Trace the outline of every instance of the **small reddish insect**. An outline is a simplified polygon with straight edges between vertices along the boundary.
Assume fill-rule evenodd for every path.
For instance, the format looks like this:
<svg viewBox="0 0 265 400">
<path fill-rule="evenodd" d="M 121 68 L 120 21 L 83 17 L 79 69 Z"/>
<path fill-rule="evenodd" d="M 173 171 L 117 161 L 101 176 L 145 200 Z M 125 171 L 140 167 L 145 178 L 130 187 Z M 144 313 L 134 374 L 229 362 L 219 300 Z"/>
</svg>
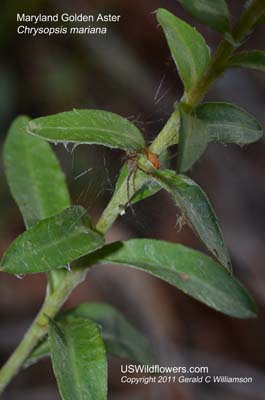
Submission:
<svg viewBox="0 0 265 400">
<path fill-rule="evenodd" d="M 152 165 L 155 169 L 159 169 L 161 166 L 160 160 L 159 159 L 157 155 L 149 150 L 150 149 L 146 148 L 144 150 L 146 155 L 148 159 L 151 163 Z"/>
</svg>

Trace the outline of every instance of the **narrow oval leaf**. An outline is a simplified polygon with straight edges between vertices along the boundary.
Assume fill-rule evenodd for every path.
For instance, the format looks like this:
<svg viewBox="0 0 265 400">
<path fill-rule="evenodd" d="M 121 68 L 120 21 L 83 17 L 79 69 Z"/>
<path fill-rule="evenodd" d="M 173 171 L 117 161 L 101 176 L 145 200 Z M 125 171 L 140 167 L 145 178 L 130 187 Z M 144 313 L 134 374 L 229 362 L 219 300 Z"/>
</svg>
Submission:
<svg viewBox="0 0 265 400">
<path fill-rule="evenodd" d="M 220 32 L 226 32 L 230 30 L 230 14 L 225 0 L 178 0 L 186 10 L 188 12 L 194 17 L 198 19 L 201 22 Z"/>
<path fill-rule="evenodd" d="M 26 126 L 30 119 L 25 116 L 19 116 L 12 124 L 9 130 L 4 146 L 3 154 L 4 166 L 7 179 L 11 192 L 23 216 L 26 227 L 30 227 L 42 219 L 47 218 L 60 212 L 70 206 L 70 198 L 65 181 L 65 178 L 58 161 L 55 155 L 49 145 L 45 140 L 26 134 Z"/>
<path fill-rule="evenodd" d="M 43 341 L 42 341 L 37 345 L 33 351 L 29 356 L 24 363 L 23 367 L 26 368 L 27 368 L 33 365 L 42 359 L 50 356 L 50 348 L 49 346 L 48 337 L 45 337 Z"/>
<path fill-rule="evenodd" d="M 97 327 L 94 323 L 86 319 L 72 318 L 71 324 L 67 323 L 51 321 L 49 327 L 49 341 L 53 368 L 61 396 L 65 400 L 107 400 L 107 365 L 106 354 L 104 344 Z"/>
<path fill-rule="evenodd" d="M 18 206 L 22 214 L 26 228 L 30 227 L 39 221 L 63 211 L 65 208 L 70 207 L 70 196 L 66 185 L 65 178 L 58 161 L 53 151 L 48 143 L 44 139 L 31 135 L 26 132 L 26 126 L 30 119 L 25 116 L 20 116 L 12 123 L 5 141 L 3 153 L 4 166 L 8 184 L 10 188 L 12 195 Z M 58 271 L 50 271 L 49 276 L 50 289 L 62 281 L 66 272 L 62 270 Z"/>
<path fill-rule="evenodd" d="M 114 356 L 131 360 L 141 364 L 151 364 L 154 360 L 150 346 L 145 337 L 135 328 L 131 325 L 123 315 L 114 308 L 107 304 L 97 303 L 84 303 L 59 315 L 56 319 L 58 321 L 62 321 L 64 324 L 71 323 L 71 317 L 74 316 L 90 320 L 97 324 L 100 330 L 100 333 L 106 347 L 107 352 Z M 27 361 L 27 366 L 50 354 L 49 344 L 47 340 L 46 340 L 36 348 Z"/>
<path fill-rule="evenodd" d="M 187 114 L 182 109 L 180 113 L 181 117 L 181 124 L 179 134 L 178 156 L 177 169 L 178 172 L 184 172 L 190 169 L 197 160 L 199 159 L 206 149 L 208 144 L 208 132 L 206 124 L 201 120 L 192 114 Z"/>
<path fill-rule="evenodd" d="M 103 237 L 96 232 L 92 230 L 90 222 L 85 209 L 78 206 L 74 206 L 65 210 L 61 213 L 43 220 L 38 223 L 19 236 L 8 248 L 1 261 L 1 269 L 5 272 L 13 274 L 26 274 L 49 271 L 54 268 L 58 268 L 64 265 L 68 264 L 82 256 L 91 252 L 103 246 L 104 242 Z"/>
<path fill-rule="evenodd" d="M 185 22 L 175 16 L 165 9 L 158 9 L 157 14 L 157 20 L 162 27 L 166 37 L 171 52 L 184 86 L 187 93 L 201 78 L 209 64 L 210 60 L 210 54 L 209 49 L 204 39 L 198 31 Z"/>
<path fill-rule="evenodd" d="M 118 264 L 131 266 L 149 273 L 165 281 L 178 288 L 187 294 L 214 309 L 230 316 L 241 318 L 251 318 L 256 316 L 256 305 L 238 281 L 216 262 L 209 257 L 199 252 L 178 244 L 149 239 L 135 239 L 124 242 L 119 242 L 105 246 L 100 250 L 87 257 L 83 257 L 82 264 L 89 266 L 95 263 L 102 264 Z"/>
<path fill-rule="evenodd" d="M 130 201 L 131 206 L 132 205 L 138 202 L 146 199 L 154 195 L 160 191 L 161 190 L 161 186 L 157 185 L 154 181 L 151 180 L 144 185 L 143 185 L 141 189 L 137 192 L 135 194 Z"/>
<path fill-rule="evenodd" d="M 197 108 L 196 113 L 197 117 L 203 121 L 207 125 L 209 140 L 227 143 L 235 143 L 241 145 L 254 142 L 260 139 L 264 133 L 263 129 L 256 119 L 243 109 L 233 104 L 218 102 L 208 103 L 203 104 Z"/>
<path fill-rule="evenodd" d="M 99 326 L 101 334 L 107 350 L 111 354 L 118 357 L 125 358 L 141 363 L 150 363 L 153 359 L 152 353 L 148 342 L 144 336 L 127 321 L 123 315 L 114 308 L 107 304 L 93 303 L 85 303 L 63 313 L 60 318 L 66 319 L 72 316 L 76 316 L 82 318 L 86 318 L 91 320 Z"/>
<path fill-rule="evenodd" d="M 117 148 L 134 151 L 141 151 L 145 146 L 144 138 L 138 129 L 126 119 L 110 112 L 98 110 L 75 110 L 68 112 L 64 112 L 57 114 L 39 118 L 33 120 L 28 123 L 27 128 L 28 133 L 43 137 L 53 142 L 93 144 L 97 144 L 113 148 Z"/>
<path fill-rule="evenodd" d="M 166 170 L 153 172 L 154 179 L 166 190 L 172 195 L 178 207 L 180 208 L 184 218 L 201 240 L 217 259 L 229 270 L 231 269 L 231 262 L 223 240 L 222 233 L 218 223 L 217 218 L 211 205 L 206 195 L 199 186 L 191 179 L 183 175 L 176 175 L 174 171 Z"/>
<path fill-rule="evenodd" d="M 252 69 L 260 71 L 265 72 L 265 51 L 259 50 L 255 50 L 251 51 L 246 51 L 238 53 L 231 57 L 228 63 L 229 68 L 230 67 L 238 67 Z"/>
</svg>

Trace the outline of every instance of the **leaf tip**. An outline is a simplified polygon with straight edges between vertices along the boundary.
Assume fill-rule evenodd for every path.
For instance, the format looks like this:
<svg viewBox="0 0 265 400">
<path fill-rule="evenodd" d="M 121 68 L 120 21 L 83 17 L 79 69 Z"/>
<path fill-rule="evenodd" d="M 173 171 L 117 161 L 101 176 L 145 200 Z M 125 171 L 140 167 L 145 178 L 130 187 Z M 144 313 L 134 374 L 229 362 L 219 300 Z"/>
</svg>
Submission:
<svg viewBox="0 0 265 400">
<path fill-rule="evenodd" d="M 159 23 L 162 24 L 162 22 L 163 18 L 167 16 L 167 15 L 171 15 L 171 13 L 167 10 L 163 8 L 158 8 L 155 13 L 156 13 L 156 17 Z"/>
</svg>

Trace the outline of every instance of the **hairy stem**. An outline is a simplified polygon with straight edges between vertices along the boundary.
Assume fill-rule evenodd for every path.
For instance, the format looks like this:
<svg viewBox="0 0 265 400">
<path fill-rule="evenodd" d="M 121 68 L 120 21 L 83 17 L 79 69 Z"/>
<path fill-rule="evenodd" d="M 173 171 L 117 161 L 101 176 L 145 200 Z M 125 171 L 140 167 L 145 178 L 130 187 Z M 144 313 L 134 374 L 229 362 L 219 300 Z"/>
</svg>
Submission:
<svg viewBox="0 0 265 400">
<path fill-rule="evenodd" d="M 259 18 L 265 11 L 264 0 L 253 0 L 245 10 L 232 32 L 233 44 L 226 40 L 222 40 L 219 45 L 207 70 L 201 80 L 187 93 L 183 97 L 181 104 L 187 111 L 191 111 L 202 101 L 210 86 L 226 69 L 227 62 L 234 52 L 240 43 L 249 33 Z M 178 143 L 178 135 L 180 124 L 180 115 L 177 108 L 170 117 L 167 123 L 151 145 L 150 150 L 159 156 L 168 146 Z M 97 225 L 97 230 L 102 233 L 106 232 L 119 215 L 121 211 L 121 206 L 128 203 L 128 196 L 125 184 L 115 193 L 107 207 L 103 213 Z M 132 195 L 144 185 L 148 182 L 149 178 L 143 174 L 137 174 L 135 184 L 131 187 L 130 192 Z"/>
<path fill-rule="evenodd" d="M 177 144 L 178 142 L 178 133 L 180 125 L 180 114 L 178 109 L 174 111 L 164 127 L 160 133 L 155 139 L 153 142 L 150 147 L 150 151 L 151 151 L 156 154 L 159 155 L 167 148 L 173 144 Z"/>
<path fill-rule="evenodd" d="M 130 200 L 137 191 L 141 189 L 143 185 L 147 184 L 151 177 L 141 171 L 143 170 L 150 171 L 150 164 L 148 160 L 147 161 L 144 155 L 139 160 L 138 164 L 141 170 L 137 170 L 134 176 L 129 181 L 129 192 L 128 189 L 128 183 L 126 178 L 118 191 L 116 191 L 108 205 L 101 216 L 96 226 L 97 231 L 103 234 L 105 234 L 119 215 L 123 213 Z M 180 119 L 179 116 L 179 111 L 177 110 L 172 114 L 167 123 L 150 147 L 150 151 L 151 151 L 158 155 L 162 153 L 165 149 L 171 145 L 173 140 L 177 144 L 177 139 Z"/>
<path fill-rule="evenodd" d="M 49 318 L 53 318 L 57 313 L 75 287 L 85 278 L 85 271 L 77 270 L 66 275 L 60 286 L 57 286 L 57 290 L 52 293 L 48 293 L 44 302 L 38 314 L 19 345 L 5 364 L 0 371 L 0 394 L 2 392 L 24 363 L 38 342 L 47 334 L 48 328 Z"/>
<path fill-rule="evenodd" d="M 96 226 L 96 230 L 100 233 L 105 234 L 117 218 L 118 216 L 123 214 L 127 205 L 129 201 L 135 193 L 137 191 L 146 183 L 147 183 L 150 178 L 141 171 L 137 171 L 137 173 L 127 182 L 126 178 L 117 192 L 116 190 L 114 195 L 106 208 L 100 218 Z"/>
</svg>

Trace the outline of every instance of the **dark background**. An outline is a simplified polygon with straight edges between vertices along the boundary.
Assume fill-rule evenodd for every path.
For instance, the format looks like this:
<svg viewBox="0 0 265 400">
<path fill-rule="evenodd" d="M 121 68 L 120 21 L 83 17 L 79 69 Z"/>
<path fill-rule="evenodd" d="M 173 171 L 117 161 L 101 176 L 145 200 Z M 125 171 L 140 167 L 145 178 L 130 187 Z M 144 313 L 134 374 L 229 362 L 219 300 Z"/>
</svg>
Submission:
<svg viewBox="0 0 265 400">
<path fill-rule="evenodd" d="M 220 39 L 219 35 L 191 19 L 176 0 L 90 0 L 60 1 L 56 0 L 18 1 L 3 3 L 0 19 L 0 120 L 1 146 L 9 125 L 14 117 L 22 113 L 35 117 L 77 108 L 97 108 L 109 110 L 131 118 L 143 132 L 147 141 L 151 141 L 163 126 L 173 109 L 173 103 L 181 97 L 182 86 L 164 38 L 153 13 L 159 7 L 164 7 L 196 26 L 213 49 Z M 265 166 L 264 140 L 243 148 L 211 144 L 202 158 L 190 172 L 190 176 L 204 188 L 216 210 L 233 263 L 235 273 L 254 296 L 259 306 L 259 319 L 242 321 L 224 316 L 189 298 L 174 288 L 142 273 L 124 268 L 101 267 L 90 272 L 85 283 L 76 290 L 66 305 L 72 306 L 82 301 L 105 301 L 115 306 L 148 335 L 156 350 L 162 364 L 208 366 L 211 375 L 253 376 L 253 385 L 174 385 L 127 387 L 120 385 L 120 361 L 110 358 L 109 385 L 109 399 L 114 400 L 149 399 L 184 400 L 197 399 L 254 400 L 263 399 L 265 390 L 265 354 L 264 325 L 265 283 L 264 260 L 265 251 L 264 208 L 265 195 L 264 176 Z M 73 202 L 85 205 L 95 222 L 111 195 L 124 156 L 122 152 L 107 150 L 98 146 L 80 146 L 72 154 L 59 145 L 56 150 L 65 170 Z M 1 300 L 0 305 L 0 360 L 2 364 L 19 341 L 43 301 L 46 281 L 43 275 L 28 276 L 21 280 L 2 273 L 0 281 Z M 162 192 L 136 206 L 115 224 L 108 236 L 109 240 L 132 237 L 152 237 L 185 244 L 201 250 L 205 250 L 186 226 L 179 233 L 175 225 L 178 211 L 166 194 Z M 41 13 L 73 12 L 92 13 L 102 12 L 122 14 L 121 22 L 110 26 L 107 36 L 20 36 L 16 34 L 16 12 Z M 234 70 L 226 73 L 209 92 L 207 99 L 236 102 L 265 123 L 264 102 L 265 74 L 240 70 Z M 50 363 L 46 359 L 35 366 L 21 372 L 8 389 L 2 399 L 23 400 L 59 399 Z M 10 242 L 24 229 L 22 219 L 9 193 L 1 164 L 0 199 L 0 254 L 4 252 Z M 264 27 L 259 27 L 248 42 L 244 44 L 245 48 L 264 48 Z M 234 23 L 244 1 L 229 1 Z M 74 179 L 89 167 L 94 169 L 79 179 Z M 175 148 L 171 165 L 174 165 Z"/>
</svg>

